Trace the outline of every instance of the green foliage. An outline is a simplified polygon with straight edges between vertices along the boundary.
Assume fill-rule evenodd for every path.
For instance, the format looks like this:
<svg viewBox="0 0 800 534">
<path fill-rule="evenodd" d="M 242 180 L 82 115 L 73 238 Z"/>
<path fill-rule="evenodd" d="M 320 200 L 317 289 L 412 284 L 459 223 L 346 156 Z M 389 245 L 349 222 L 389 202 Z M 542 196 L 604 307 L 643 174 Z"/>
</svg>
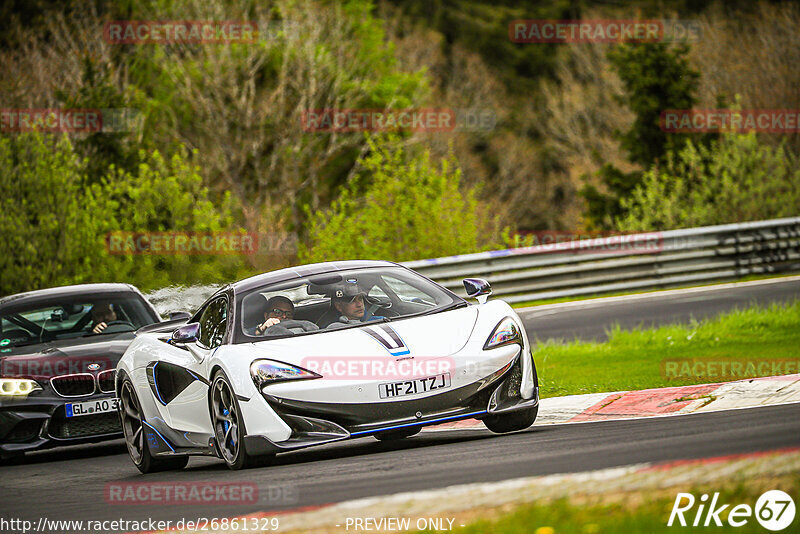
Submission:
<svg viewBox="0 0 800 534">
<path fill-rule="evenodd" d="M 231 189 L 241 203 L 256 212 L 264 205 L 282 205 L 294 229 L 302 233 L 302 221 L 297 218 L 305 206 L 328 205 L 357 160 L 362 141 L 358 134 L 329 134 L 303 131 L 300 127 L 304 110 L 328 108 L 403 108 L 419 106 L 420 95 L 426 91 L 427 80 L 423 72 L 407 72 L 399 67 L 392 43 L 386 38 L 383 21 L 373 16 L 374 4 L 368 0 L 349 0 L 341 3 L 280 1 L 268 6 L 250 0 L 231 5 L 218 1 L 208 4 L 164 1 L 161 5 L 133 5 L 135 18 L 158 19 L 165 11 L 175 18 L 197 18 L 190 9 L 223 9 L 230 20 L 257 20 L 264 33 L 255 43 L 192 47 L 139 46 L 119 60 L 130 67 L 130 82 L 147 99 L 145 139 L 159 147 L 171 146 L 176 140 L 199 149 L 206 184 Z M 267 29 L 287 24 L 281 32 Z"/>
<path fill-rule="evenodd" d="M 759 143 L 755 133 L 747 134 L 725 134 L 709 146 L 689 142 L 677 152 L 668 152 L 665 164 L 651 169 L 645 173 L 642 182 L 622 204 L 627 214 L 617 220 L 617 227 L 622 231 L 661 230 L 772 218 L 797 215 L 800 210 L 800 161 L 781 145 L 775 148 Z"/>
<path fill-rule="evenodd" d="M 622 201 L 629 196 L 640 183 L 642 175 L 641 171 L 624 172 L 610 163 L 605 163 L 597 173 L 607 193 L 602 192 L 592 184 L 585 184 L 580 193 L 586 202 L 586 217 L 591 228 L 610 230 L 613 226 L 613 221 L 625 214 Z"/>
<path fill-rule="evenodd" d="M 688 492 L 696 496 L 714 494 L 720 503 L 755 503 L 767 489 L 778 489 L 795 496 L 800 486 L 800 476 L 796 469 L 786 471 L 787 475 L 779 478 L 761 464 L 757 468 L 750 464 L 738 465 L 732 459 L 726 463 L 714 463 L 715 478 L 695 478 L 687 475 L 698 471 L 671 470 L 668 466 L 660 473 L 647 473 L 647 479 L 643 483 L 641 470 L 627 478 L 613 478 L 607 481 L 595 479 L 590 483 L 584 482 L 583 475 L 552 485 L 530 481 L 528 488 L 521 485 L 516 503 L 503 506 L 502 511 L 488 514 L 477 508 L 470 510 L 469 522 L 458 530 L 459 534 L 625 534 L 640 532 L 652 534 L 670 534 L 681 528 L 676 517 L 673 527 L 668 525 L 677 492 Z M 727 504 L 721 507 L 719 517 L 724 526 L 713 531 L 744 534 L 764 533 L 765 528 L 754 518 L 750 517 L 742 527 L 730 527 L 728 521 L 730 509 Z M 688 525 L 698 512 L 701 518 L 706 517 L 699 507 L 685 513 Z M 689 528 L 685 531 L 700 531 L 702 527 Z M 788 463 L 784 456 L 779 456 L 781 463 Z M 679 485 L 672 486 L 673 480 L 680 480 Z"/>
<path fill-rule="evenodd" d="M 544 2 L 528 2 L 523 5 L 513 0 L 391 0 L 400 11 L 415 23 L 422 24 L 442 33 L 444 53 L 448 53 L 454 45 L 462 46 L 481 55 L 501 77 L 509 91 L 529 97 L 531 91 L 535 91 L 537 79 L 551 75 L 556 68 L 558 59 L 562 57 L 559 44 L 518 44 L 509 40 L 509 22 L 518 19 L 566 19 L 577 18 L 578 14 L 574 10 L 574 3 L 563 0 Z"/>
<path fill-rule="evenodd" d="M 473 189 L 464 191 L 460 189 L 461 172 L 453 156 L 441 161 L 438 166 L 432 162 L 428 150 L 416 155 L 408 154 L 394 143 L 368 139 L 370 151 L 361 161 L 365 174 L 345 188 L 329 210 L 315 213 L 310 218 L 309 245 L 300 248 L 300 262 L 340 259 L 380 259 L 402 261 L 474 252 L 486 247 L 499 245 L 499 237 L 495 231 L 486 236 L 481 235 L 481 229 L 491 227 L 494 221 L 482 213 Z"/>
<path fill-rule="evenodd" d="M 183 153 L 166 160 L 157 152 L 139 154 L 141 162 L 134 173 L 112 167 L 100 183 L 90 183 L 86 176 L 87 162 L 79 157 L 66 135 L 60 139 L 37 133 L 27 133 L 16 136 L 0 137 L 0 193 L 5 207 L 0 213 L 0 273 L 0 295 L 59 285 L 92 282 L 128 282 L 146 289 L 177 283 L 214 282 L 233 278 L 243 273 L 246 263 L 241 256 L 159 255 L 112 255 L 107 252 L 106 238 L 108 233 L 118 231 L 145 232 L 181 231 L 190 232 L 237 231 L 233 222 L 234 207 L 228 194 L 217 207 L 211 201 L 197 169 Z"/>
<path fill-rule="evenodd" d="M 608 58 L 623 81 L 626 95 L 619 100 L 635 113 L 636 118 L 630 129 L 621 136 L 622 147 L 627 151 L 631 162 L 646 167 L 661 160 L 668 150 L 678 148 L 684 144 L 687 138 L 686 134 L 674 134 L 663 131 L 660 126 L 660 114 L 667 109 L 690 109 L 696 102 L 695 95 L 700 75 L 689 66 L 687 56 L 690 47 L 684 45 L 671 48 L 666 43 L 645 43 L 636 45 L 623 45 L 609 50 Z"/>
<path fill-rule="evenodd" d="M 538 370 L 542 397 L 548 397 L 589 393 L 633 390 L 714 382 L 724 379 L 731 380 L 731 376 L 709 376 L 705 374 L 667 374 L 665 362 L 677 362 L 679 366 L 698 360 L 761 362 L 797 360 L 797 348 L 800 344 L 800 302 L 796 301 L 785 306 L 774 304 L 767 307 L 753 307 L 724 314 L 714 318 L 685 325 L 667 325 L 657 328 L 638 328 L 627 331 L 615 326 L 609 333 L 607 342 L 559 341 L 552 340 L 535 345 L 533 355 Z M 718 367 L 716 373 L 724 372 Z"/>
<path fill-rule="evenodd" d="M 660 117 L 662 112 L 669 109 L 689 109 L 697 102 L 694 96 L 699 80 L 699 74 L 690 68 L 687 57 L 689 49 L 686 45 L 670 48 L 666 43 L 645 43 L 619 46 L 609 50 L 608 58 L 623 81 L 625 96 L 619 100 L 634 112 L 636 117 L 630 129 L 620 135 L 622 147 L 627 151 L 629 162 L 646 167 L 662 162 L 667 151 L 679 149 L 688 139 L 687 135 L 664 132 L 660 126 Z M 597 174 L 606 192 L 601 191 L 593 185 L 585 184 L 580 193 L 586 201 L 588 221 L 593 228 L 611 229 L 613 220 L 624 216 L 625 210 L 622 200 L 628 197 L 642 180 L 642 171 L 624 172 L 610 164 L 605 164 Z"/>
<path fill-rule="evenodd" d="M 112 133 L 114 114 L 126 108 L 133 108 L 121 91 L 114 84 L 111 79 L 111 72 L 115 67 L 109 62 L 101 62 L 87 53 L 82 59 L 81 81 L 71 91 L 61 88 L 55 91 L 55 96 L 65 109 L 103 109 L 103 131 L 93 132 L 73 140 L 73 145 L 77 153 L 85 158 L 87 178 L 93 183 L 99 181 L 108 167 L 113 164 L 119 167 L 132 168 L 137 163 L 137 155 L 142 143 L 137 143 L 128 132 Z"/>
<path fill-rule="evenodd" d="M 203 185 L 200 169 L 191 163 L 186 154 L 177 153 L 167 160 L 157 151 L 150 153 L 141 153 L 139 157 L 142 162 L 133 173 L 111 167 L 99 195 L 109 203 L 113 217 L 105 226 L 106 232 L 187 232 L 208 233 L 245 232 L 235 225 L 235 206 L 230 194 L 225 192 L 218 206 L 211 202 L 208 189 Z M 241 255 L 203 255 L 178 253 L 169 255 L 108 255 L 106 261 L 107 271 L 103 274 L 110 279 L 129 281 L 146 289 L 162 287 L 173 284 L 185 284 L 231 281 L 245 273 L 246 263 Z"/>
<path fill-rule="evenodd" d="M 92 191 L 84 188 L 84 162 L 76 155 L 70 142 L 66 136 L 58 140 L 32 133 L 0 137 L 0 197 L 3 203 L 0 219 L 0 295 L 73 282 L 85 282 L 92 278 L 92 273 L 102 262 L 99 246 L 100 222 L 109 216 L 106 206 L 95 198 Z"/>
</svg>

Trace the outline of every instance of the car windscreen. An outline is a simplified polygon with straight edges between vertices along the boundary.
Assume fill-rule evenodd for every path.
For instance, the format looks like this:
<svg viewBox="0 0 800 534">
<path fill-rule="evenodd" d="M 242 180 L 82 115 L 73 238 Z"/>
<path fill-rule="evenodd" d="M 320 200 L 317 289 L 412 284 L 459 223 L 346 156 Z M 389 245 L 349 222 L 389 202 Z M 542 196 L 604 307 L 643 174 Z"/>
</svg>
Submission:
<svg viewBox="0 0 800 534">
<path fill-rule="evenodd" d="M 7 347 L 20 346 L 57 340 L 93 336 L 101 337 L 105 335 L 133 331 L 157 320 L 138 295 L 113 294 L 100 296 L 88 295 L 66 298 L 55 298 L 50 301 L 38 300 L 28 306 L 16 304 L 13 308 L 0 312 L 0 346 Z"/>
<path fill-rule="evenodd" d="M 376 321 L 390 321 L 442 311 L 467 304 L 461 298 L 414 272 L 398 266 L 352 269 L 301 277 L 255 289 L 237 298 L 239 318 L 234 342 L 252 342 L 257 340 L 310 334 L 357 326 Z"/>
</svg>

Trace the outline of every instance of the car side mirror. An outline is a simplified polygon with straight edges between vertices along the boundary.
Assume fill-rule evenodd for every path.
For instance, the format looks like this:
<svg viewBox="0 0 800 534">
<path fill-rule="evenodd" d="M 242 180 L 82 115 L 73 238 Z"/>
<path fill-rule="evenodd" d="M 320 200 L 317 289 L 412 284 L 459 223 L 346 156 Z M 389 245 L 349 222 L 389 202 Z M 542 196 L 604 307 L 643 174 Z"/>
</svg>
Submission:
<svg viewBox="0 0 800 534">
<path fill-rule="evenodd" d="M 477 299 L 476 300 L 481 304 L 485 303 L 492 292 L 491 286 L 487 280 L 478 278 L 467 278 L 462 281 L 468 297 Z"/>
<path fill-rule="evenodd" d="M 169 320 L 187 319 L 191 319 L 191 314 L 185 311 L 172 311 L 168 314 L 169 316 Z"/>
<path fill-rule="evenodd" d="M 171 341 L 174 345 L 180 343 L 182 344 L 194 342 L 198 340 L 200 333 L 200 323 L 191 323 L 176 329 L 172 334 Z"/>
</svg>

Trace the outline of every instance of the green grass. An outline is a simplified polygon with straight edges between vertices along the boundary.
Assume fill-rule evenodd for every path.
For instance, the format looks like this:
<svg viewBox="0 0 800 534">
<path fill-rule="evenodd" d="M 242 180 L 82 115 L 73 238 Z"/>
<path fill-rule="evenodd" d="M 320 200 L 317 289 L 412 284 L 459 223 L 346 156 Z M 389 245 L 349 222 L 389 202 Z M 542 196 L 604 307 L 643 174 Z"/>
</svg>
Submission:
<svg viewBox="0 0 800 534">
<path fill-rule="evenodd" d="M 568 302 L 591 300 L 602 298 L 653 293 L 681 289 L 707 287 L 723 284 L 772 279 L 789 277 L 798 275 L 796 273 L 790 273 L 786 274 L 771 274 L 763 275 L 757 274 L 749 275 L 735 280 L 717 281 L 707 283 L 663 288 L 657 288 L 645 289 L 637 291 L 617 292 L 568 297 L 535 300 L 527 301 L 511 304 L 512 307 L 516 309 Z"/>
<path fill-rule="evenodd" d="M 754 307 L 725 314 L 709 320 L 683 325 L 673 325 L 652 329 L 621 330 L 618 326 L 609 331 L 609 340 L 603 343 L 573 341 L 565 344 L 554 341 L 534 345 L 533 356 L 538 369 L 541 397 L 550 397 L 575 394 L 629 390 L 707 383 L 799 372 L 800 358 L 800 300 L 786 306 Z M 739 366 L 737 372 L 724 373 L 723 364 Z M 709 363 L 716 365 L 711 374 L 706 373 Z M 775 362 L 781 363 L 780 367 L 772 367 Z M 749 361 L 754 367 L 746 368 Z"/>
<path fill-rule="evenodd" d="M 780 489 L 795 496 L 800 485 L 800 477 L 796 474 L 779 482 L 760 484 L 736 482 L 721 483 L 721 487 L 681 488 L 670 491 L 664 491 L 657 497 L 644 493 L 635 493 L 620 502 L 576 505 L 565 498 L 548 503 L 538 503 L 520 506 L 511 512 L 492 520 L 480 520 L 455 529 L 458 534 L 532 534 L 665 533 L 707 531 L 711 532 L 762 533 L 767 532 L 753 516 L 747 518 L 747 524 L 739 528 L 731 527 L 727 522 L 727 514 L 735 505 L 746 504 L 753 508 L 760 495 L 767 489 Z M 667 524 L 677 493 L 689 491 L 698 499 L 704 493 L 711 495 L 719 490 L 718 507 L 723 504 L 731 505 L 719 515 L 724 526 L 691 527 L 699 502 L 684 516 L 687 521 L 687 527 L 681 527 L 676 520 L 670 528 Z M 800 520 L 795 516 L 795 521 L 784 532 L 791 532 Z M 700 523 L 706 520 L 704 513 Z"/>
</svg>

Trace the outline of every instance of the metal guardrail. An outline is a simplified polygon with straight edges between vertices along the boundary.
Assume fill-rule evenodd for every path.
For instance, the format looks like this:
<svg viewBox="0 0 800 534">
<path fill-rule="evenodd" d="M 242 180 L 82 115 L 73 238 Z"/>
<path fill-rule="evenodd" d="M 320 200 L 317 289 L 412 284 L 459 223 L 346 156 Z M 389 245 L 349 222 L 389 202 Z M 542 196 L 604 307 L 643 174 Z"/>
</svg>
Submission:
<svg viewBox="0 0 800 534">
<path fill-rule="evenodd" d="M 800 217 L 788 218 L 648 233 L 615 236 L 407 262 L 403 264 L 463 296 L 462 279 L 466 277 L 484 277 L 491 283 L 494 295 L 510 303 L 575 296 L 681 286 L 690 284 L 737 279 L 749 275 L 800 271 Z"/>
</svg>

